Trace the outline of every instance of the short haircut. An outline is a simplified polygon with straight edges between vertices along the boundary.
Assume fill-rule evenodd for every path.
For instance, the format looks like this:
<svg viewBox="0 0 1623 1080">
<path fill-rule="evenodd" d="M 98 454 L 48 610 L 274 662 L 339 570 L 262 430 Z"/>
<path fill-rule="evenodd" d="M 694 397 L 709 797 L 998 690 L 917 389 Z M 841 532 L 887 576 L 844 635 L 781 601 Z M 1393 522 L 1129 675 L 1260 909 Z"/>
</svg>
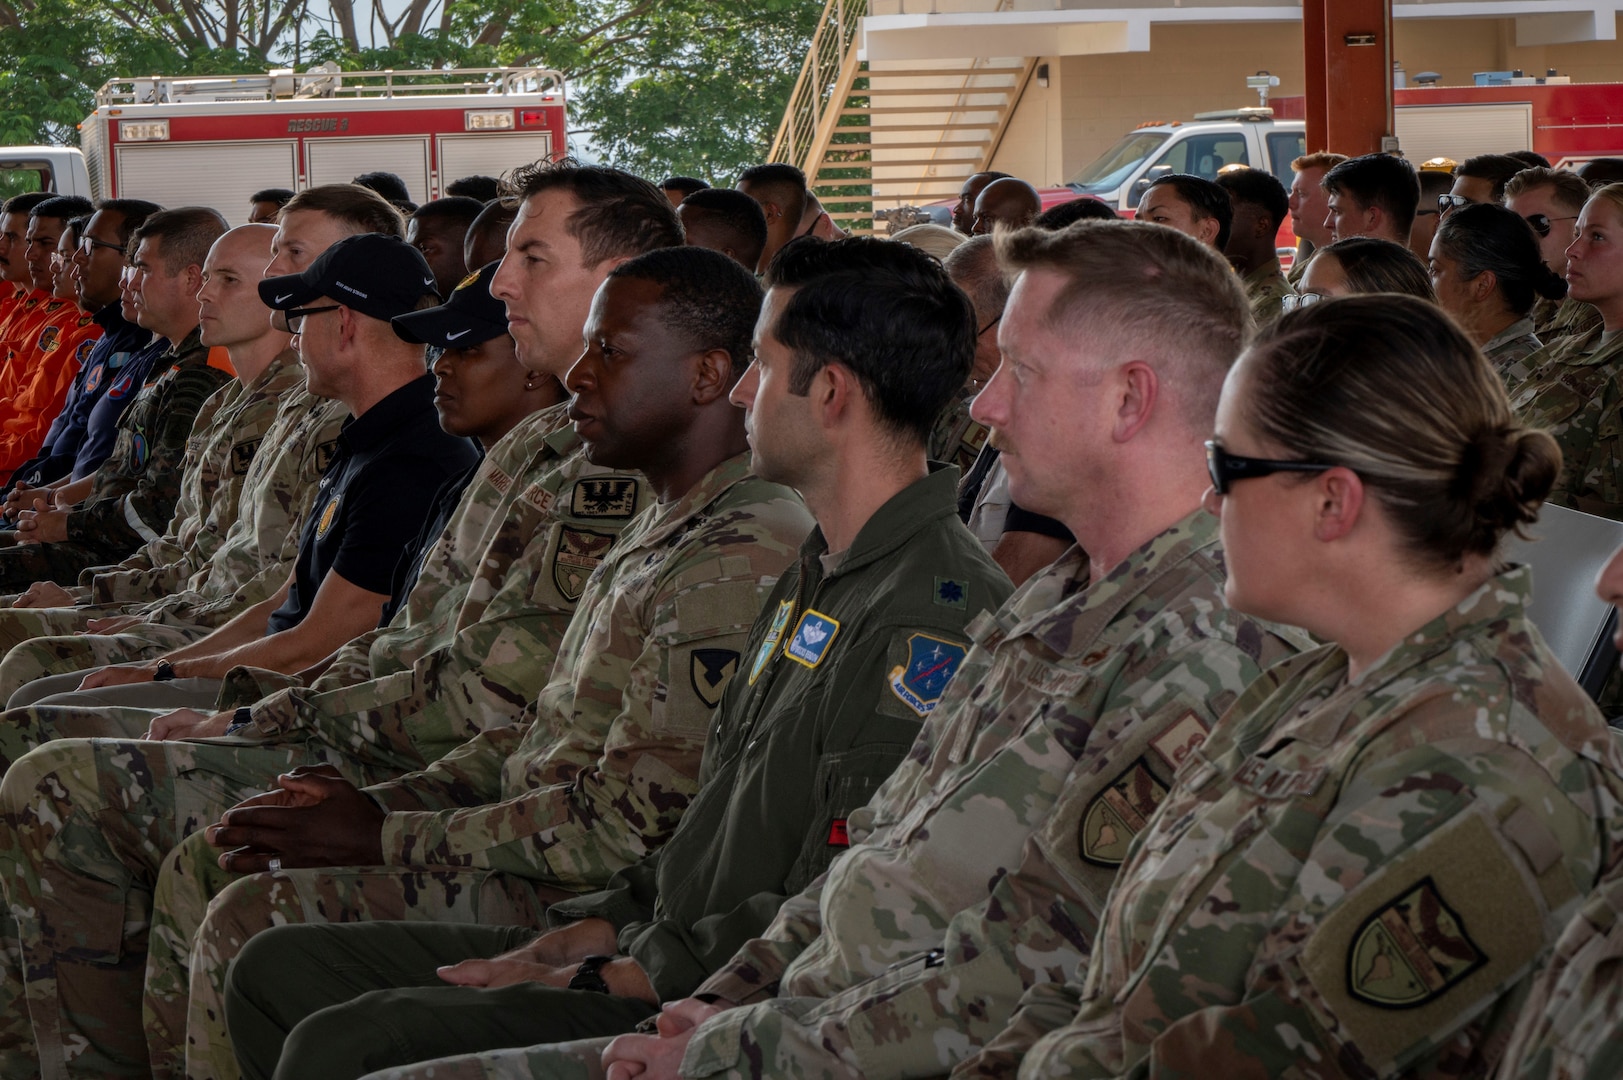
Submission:
<svg viewBox="0 0 1623 1080">
<path fill-rule="evenodd" d="M 9 197 L 0 207 L 0 212 L 11 214 L 28 214 L 33 207 L 56 196 L 54 192 L 29 192 Z"/>
<path fill-rule="evenodd" d="M 1291 163 L 1292 172 L 1301 172 L 1310 169 L 1322 169 L 1327 171 L 1348 160 L 1348 156 L 1332 152 L 1320 151 L 1302 155 L 1294 159 Z"/>
<path fill-rule="evenodd" d="M 30 217 L 46 217 L 66 220 L 94 213 L 94 205 L 89 199 L 77 196 L 54 196 L 33 206 L 29 211 Z"/>
<path fill-rule="evenodd" d="M 702 190 L 708 189 L 712 186 L 702 179 L 686 176 L 668 176 L 657 185 L 664 191 L 678 191 L 682 193 L 684 198 Z"/>
<path fill-rule="evenodd" d="M 652 282 L 662 287 L 662 317 L 665 324 L 685 336 L 696 351 L 724 348 L 731 356 L 733 380 L 741 376 L 753 357 L 752 340 L 764 293 L 753 274 L 731 258 L 706 248 L 674 247 L 650 251 L 623 262 L 608 274 L 608 279 L 627 278 Z"/>
<path fill-rule="evenodd" d="M 516 202 L 507 203 L 497 199 L 485 204 L 480 212 L 469 226 L 464 239 L 465 250 L 471 241 L 476 247 L 487 236 L 494 232 L 499 232 L 504 238 L 516 216 L 518 207 Z"/>
<path fill-rule="evenodd" d="M 70 219 L 65 223 L 64 234 L 70 236 L 75 247 L 89 222 L 89 214 Z"/>
<path fill-rule="evenodd" d="M 992 235 L 978 235 L 963 241 L 943 259 L 943 265 L 950 279 L 968 294 L 975 311 L 977 323 L 984 323 L 1003 312 L 1010 292 L 1010 282 L 999 263 Z"/>
<path fill-rule="evenodd" d="M 310 211 L 321 213 L 333 219 L 355 234 L 376 232 L 399 238 L 404 237 L 404 219 L 400 212 L 386 200 L 371 189 L 354 184 L 329 184 L 309 188 L 298 193 L 282 207 L 283 215 L 295 212 Z"/>
<path fill-rule="evenodd" d="M 795 357 L 788 388 L 796 394 L 805 394 L 819 371 L 836 362 L 853 372 L 882 429 L 912 445 L 925 446 L 938 415 L 962 390 L 971 373 L 977 328 L 971 300 L 951 281 L 938 261 L 912 246 L 871 237 L 857 237 L 827 243 L 810 237 L 795 239 L 778 251 L 765 274 L 767 287 L 795 290 L 778 315 L 772 333 Z"/>
<path fill-rule="evenodd" d="M 1374 153 L 1347 160 L 1333 167 L 1323 178 L 1322 185 L 1329 194 L 1349 196 L 1363 208 L 1379 208 L 1391 219 L 1394 230 L 1405 236 L 1410 230 L 1418 204 L 1420 190 L 1417 169 L 1406 160 L 1384 153 Z"/>
<path fill-rule="evenodd" d="M 484 209 L 484 203 L 472 198 L 457 196 L 449 196 L 423 203 L 410 217 L 421 223 L 433 221 L 466 230 Z"/>
<path fill-rule="evenodd" d="M 131 236 L 150 216 L 161 211 L 163 207 L 152 201 L 129 198 L 102 199 L 95 204 L 96 211 L 112 213 L 119 215 L 118 235 L 120 244 L 124 246 L 128 255 L 134 250 L 130 242 Z"/>
<path fill-rule="evenodd" d="M 1179 198 L 1191 207 L 1197 220 L 1214 219 L 1219 223 L 1219 231 L 1214 243 L 1219 252 L 1225 248 L 1231 232 L 1233 209 L 1229 195 L 1214 182 L 1191 174 L 1172 173 L 1160 177 L 1149 185 L 1149 189 L 1160 187 L 1170 187 L 1176 192 Z"/>
<path fill-rule="evenodd" d="M 295 196 L 294 190 L 283 188 L 267 188 L 259 191 L 250 196 L 249 201 L 253 203 L 266 202 L 274 203 L 279 207 L 283 206 Z"/>
<path fill-rule="evenodd" d="M 1577 168 L 1578 174 L 1593 188 L 1616 182 L 1623 181 L 1623 158 L 1615 157 L 1604 157 L 1590 160 Z"/>
<path fill-rule="evenodd" d="M 1492 194 L 1494 201 L 1502 203 L 1506 186 L 1510 179 L 1528 166 L 1516 157 L 1500 154 L 1484 154 L 1468 158 L 1455 167 L 1454 176 L 1489 180 L 1492 185 Z"/>
<path fill-rule="evenodd" d="M 1575 173 L 1565 169 L 1529 168 L 1521 171 L 1508 182 L 1505 189 L 1506 199 L 1511 198 L 1544 186 L 1552 187 L 1552 196 L 1555 202 L 1577 215 L 1593 190 L 1586 181 Z"/>
<path fill-rule="evenodd" d="M 1514 158 L 1522 162 L 1524 167 L 1551 168 L 1551 162 L 1543 155 L 1531 150 L 1516 150 L 1507 152 L 1507 156 Z"/>
<path fill-rule="evenodd" d="M 1051 331 L 1068 339 L 1088 339 L 1099 348 L 1122 358 L 1152 356 L 1187 425 L 1200 432 L 1210 432 L 1224 378 L 1253 332 L 1251 307 L 1238 276 L 1216 250 L 1174 230 L 1139 221 L 1083 221 L 1057 233 L 1029 228 L 996 237 L 998 255 L 1006 274 L 1045 270 L 1066 279 L 1044 321 Z"/>
<path fill-rule="evenodd" d="M 1451 190 L 1454 178 L 1452 173 L 1433 169 L 1419 170 L 1418 177 L 1420 188 L 1420 201 L 1417 205 L 1417 217 L 1421 209 L 1436 211 L 1438 198 Z"/>
<path fill-rule="evenodd" d="M 1234 201 L 1243 202 L 1260 207 L 1267 215 L 1276 232 L 1289 216 L 1289 195 L 1284 185 L 1268 171 L 1255 168 L 1237 168 L 1217 176 L 1215 183 L 1226 192 Z"/>
<path fill-rule="evenodd" d="M 570 216 L 564 228 L 580 245 L 584 267 L 594 267 L 611 258 L 628 258 L 652 250 L 683 245 L 683 237 L 679 220 L 665 195 L 648 181 L 621 170 L 603 166 L 581 165 L 568 158 L 552 163 L 539 163 L 516 170 L 511 179 L 524 199 L 555 189 L 570 193 L 580 205 Z"/>
<path fill-rule="evenodd" d="M 804 214 L 809 193 L 805 175 L 798 167 L 784 163 L 767 163 L 746 168 L 739 176 L 735 186 L 747 183 L 756 191 L 757 196 L 765 196 L 782 207 L 786 217 L 796 222 Z"/>
<path fill-rule="evenodd" d="M 1089 196 L 1083 196 L 1054 206 L 1041 213 L 1032 223 L 1035 227 L 1054 231 L 1065 228 L 1080 220 L 1118 220 L 1118 215 L 1108 204 Z"/>
<path fill-rule="evenodd" d="M 1530 225 L 1518 214 L 1498 204 L 1478 204 L 1458 208 L 1440 223 L 1436 237 L 1435 250 L 1458 263 L 1460 277 L 1468 282 L 1486 271 L 1494 272 L 1497 287 L 1509 309 L 1518 316 L 1524 316 L 1531 310 L 1537 295 L 1558 301 L 1566 295 L 1566 281 L 1550 269 L 1543 261 L 1538 239 Z"/>
<path fill-rule="evenodd" d="M 682 204 L 683 215 L 703 214 L 712 225 L 719 228 L 731 238 L 730 246 L 742 256 L 745 263 L 752 261 L 746 256 L 753 254 L 757 260 L 767 241 L 767 225 L 761 205 L 749 196 L 735 189 L 707 187 L 687 195 Z"/>
<path fill-rule="evenodd" d="M 500 198 L 508 192 L 502 181 L 495 177 L 486 175 L 470 175 L 456 180 L 447 185 L 444 190 L 447 196 L 457 196 L 473 198 L 483 203 Z"/>
<path fill-rule="evenodd" d="M 1383 238 L 1356 236 L 1336 241 L 1314 253 L 1313 258 L 1332 257 L 1339 263 L 1350 287 L 1357 293 L 1400 293 L 1431 301 L 1435 298 L 1426 264 L 1405 246 Z"/>
<path fill-rule="evenodd" d="M 403 178 L 393 172 L 378 170 L 363 173 L 353 178 L 352 183 L 374 191 L 391 203 L 412 202 L 409 190 Z"/>
<path fill-rule="evenodd" d="M 158 261 L 163 264 L 165 273 L 172 276 L 189 266 L 203 264 L 211 247 L 230 227 L 219 213 L 208 207 L 190 206 L 160 211 L 151 215 L 132 235 L 132 248 L 143 241 L 157 239 L 162 241 Z"/>
</svg>

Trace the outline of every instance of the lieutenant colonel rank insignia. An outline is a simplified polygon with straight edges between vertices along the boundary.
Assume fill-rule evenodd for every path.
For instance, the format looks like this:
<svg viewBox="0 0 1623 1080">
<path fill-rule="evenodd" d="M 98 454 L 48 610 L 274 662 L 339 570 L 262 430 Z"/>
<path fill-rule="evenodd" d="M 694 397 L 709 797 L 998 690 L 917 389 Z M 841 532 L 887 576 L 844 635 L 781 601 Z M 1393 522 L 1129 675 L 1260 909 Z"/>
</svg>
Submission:
<svg viewBox="0 0 1623 1080">
<path fill-rule="evenodd" d="M 690 676 L 693 689 L 701 701 L 710 708 L 714 708 L 720 703 L 723 693 L 738 669 L 740 655 L 738 651 L 721 649 L 696 649 L 691 652 L 690 667 Z"/>
<path fill-rule="evenodd" d="M 1429 875 L 1412 889 L 1365 920 L 1355 936 L 1348 957 L 1348 985 L 1352 995 L 1367 1003 L 1390 1010 L 1418 1007 L 1435 998 L 1486 963 L 1487 958 L 1467 934 L 1461 917 L 1445 903 Z"/>
<path fill-rule="evenodd" d="M 553 561 L 553 575 L 555 584 L 566 599 L 573 602 L 579 599 L 592 572 L 600 563 L 615 539 L 614 535 L 564 527 L 560 531 L 558 549 Z"/>
<path fill-rule="evenodd" d="M 577 481 L 572 492 L 570 512 L 577 517 L 615 519 L 629 519 L 635 513 L 637 497 L 637 481 L 630 478 L 611 477 L 604 479 L 585 479 Z"/>
<path fill-rule="evenodd" d="M 796 626 L 785 646 L 784 653 L 791 659 L 807 667 L 816 668 L 821 663 L 839 630 L 840 624 L 837 620 L 811 609 L 807 609 Z"/>
<path fill-rule="evenodd" d="M 750 671 L 748 682 L 750 686 L 754 685 L 770 659 L 782 637 L 794 608 L 794 601 L 781 601 L 776 609 L 767 634 L 757 652 Z"/>
<path fill-rule="evenodd" d="M 1089 863 L 1109 867 L 1119 867 L 1124 861 L 1130 841 L 1143 828 L 1167 794 L 1168 789 L 1152 775 L 1143 758 L 1139 758 L 1092 800 L 1083 813 L 1079 839 L 1080 855 Z"/>
<path fill-rule="evenodd" d="M 935 604 L 961 610 L 967 609 L 968 597 L 968 583 L 955 579 L 936 577 L 934 580 L 932 598 Z"/>
<path fill-rule="evenodd" d="M 920 717 L 927 717 L 937 705 L 947 685 L 966 655 L 966 649 L 959 645 L 923 634 L 912 634 L 908 640 L 909 653 L 906 665 L 893 668 L 888 679 L 891 692 Z"/>
</svg>

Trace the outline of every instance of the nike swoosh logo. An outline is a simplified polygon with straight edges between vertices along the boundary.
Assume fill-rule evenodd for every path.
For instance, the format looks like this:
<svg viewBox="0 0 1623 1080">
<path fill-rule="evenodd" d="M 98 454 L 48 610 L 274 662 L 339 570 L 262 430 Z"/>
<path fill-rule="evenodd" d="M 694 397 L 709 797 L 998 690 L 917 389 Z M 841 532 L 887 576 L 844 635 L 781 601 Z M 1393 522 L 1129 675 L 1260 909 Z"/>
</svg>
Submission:
<svg viewBox="0 0 1623 1080">
<path fill-rule="evenodd" d="M 424 286 L 434 287 L 437 283 L 434 278 L 427 278 L 423 280 Z"/>
<path fill-rule="evenodd" d="M 294 294 L 282 294 L 284 295 L 279 295 L 274 298 L 273 303 L 281 303 L 293 295 Z"/>
<path fill-rule="evenodd" d="M 470 332 L 470 330 L 466 330 L 453 334 L 446 334 L 446 340 L 453 341 Z"/>
</svg>

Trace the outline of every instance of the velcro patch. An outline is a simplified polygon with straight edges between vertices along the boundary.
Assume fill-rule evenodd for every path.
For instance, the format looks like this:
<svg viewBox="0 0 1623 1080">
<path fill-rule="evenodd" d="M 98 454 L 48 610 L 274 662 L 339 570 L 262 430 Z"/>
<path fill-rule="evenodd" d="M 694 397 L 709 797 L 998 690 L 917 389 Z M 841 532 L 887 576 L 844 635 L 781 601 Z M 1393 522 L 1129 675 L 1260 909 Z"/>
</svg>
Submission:
<svg viewBox="0 0 1623 1080">
<path fill-rule="evenodd" d="M 532 483 L 521 495 L 522 499 L 542 514 L 550 513 L 554 500 L 554 494 L 538 483 Z"/>
<path fill-rule="evenodd" d="M 704 704 L 712 709 L 718 706 L 725 690 L 738 669 L 740 654 L 735 650 L 705 648 L 692 650 L 690 661 L 690 679 L 695 693 Z"/>
<path fill-rule="evenodd" d="M 231 452 L 231 468 L 234 475 L 245 475 L 249 470 L 262 440 L 255 440 L 234 445 Z"/>
<path fill-rule="evenodd" d="M 1187 711 L 1176 721 L 1151 741 L 1151 746 L 1167 765 L 1176 772 L 1185 759 L 1203 744 L 1207 735 L 1207 728 L 1193 709 Z"/>
<path fill-rule="evenodd" d="M 767 634 L 760 646 L 753 661 L 748 681 L 749 685 L 754 685 L 770 660 L 785 630 L 794 608 L 794 601 L 781 601 L 775 611 Z"/>
<path fill-rule="evenodd" d="M 1093 799 L 1082 813 L 1078 839 L 1079 852 L 1084 860 L 1098 866 L 1119 867 L 1125 858 L 1130 842 L 1142 830 L 1168 793 L 1168 788 L 1154 777 L 1146 761 L 1140 756 Z"/>
<path fill-rule="evenodd" d="M 831 617 L 808 608 L 800 619 L 785 646 L 784 653 L 791 659 L 807 667 L 816 668 L 824 659 L 840 628 L 840 623 Z"/>
<path fill-rule="evenodd" d="M 577 601 L 583 593 L 587 581 L 616 538 L 614 534 L 597 533 L 587 530 L 562 527 L 557 551 L 553 560 L 553 575 L 555 584 L 563 596 L 571 602 Z"/>
<path fill-rule="evenodd" d="M 1383 1008 L 1409 1008 L 1433 999 L 1483 965 L 1487 958 L 1471 939 L 1461 918 L 1440 895 L 1433 879 L 1429 877 L 1367 918 L 1356 935 L 1348 955 L 1347 981 L 1351 993 L 1358 999 Z"/>
<path fill-rule="evenodd" d="M 583 479 L 576 482 L 572 494 L 570 511 L 574 516 L 588 518 L 625 519 L 632 517 L 636 509 L 638 483 L 635 479 L 619 477 Z"/>
<path fill-rule="evenodd" d="M 486 477 L 489 484 L 498 492 L 504 494 L 508 491 L 514 482 L 512 477 L 502 469 L 494 465 L 490 465 L 487 470 Z"/>
<path fill-rule="evenodd" d="M 905 665 L 893 668 L 888 677 L 888 684 L 893 694 L 920 717 L 928 717 L 939 702 L 947 685 L 966 656 L 965 646 L 924 634 L 912 634 L 908 640 L 908 656 Z"/>
</svg>

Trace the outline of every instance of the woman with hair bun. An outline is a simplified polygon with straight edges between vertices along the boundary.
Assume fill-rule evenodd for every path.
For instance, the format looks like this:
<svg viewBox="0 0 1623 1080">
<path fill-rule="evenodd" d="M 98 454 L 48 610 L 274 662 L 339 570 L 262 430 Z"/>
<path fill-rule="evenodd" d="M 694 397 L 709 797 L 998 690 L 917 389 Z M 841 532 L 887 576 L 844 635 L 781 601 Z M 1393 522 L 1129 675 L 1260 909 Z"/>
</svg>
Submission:
<svg viewBox="0 0 1623 1080">
<path fill-rule="evenodd" d="M 1511 388 L 1530 373 L 1523 362 L 1542 347 L 1530 314 L 1539 296 L 1557 302 L 1567 294 L 1567 283 L 1546 266 L 1533 228 L 1521 216 L 1496 204 L 1486 203 L 1461 207 L 1442 220 L 1430 248 L 1428 266 L 1431 282 L 1440 306 L 1458 321 Z"/>
<path fill-rule="evenodd" d="M 1569 297 L 1592 305 L 1601 314 L 1601 325 L 1587 333 L 1559 339 L 1523 361 L 1532 373 L 1512 389 L 1511 405 L 1526 424 L 1547 430 L 1559 443 L 1566 466 L 1550 496 L 1550 502 L 1613 519 L 1623 518 L 1623 371 L 1623 183 L 1606 185 L 1593 193 L 1580 214 L 1572 244 L 1567 248 Z"/>
<path fill-rule="evenodd" d="M 1096 934 L 1075 1020 L 1035 1042 L 1022 1063 L 1021 1077 L 1450 1077 L 1490 1075 L 1538 960 L 1603 871 L 1623 852 L 1623 762 L 1597 709 L 1551 654 L 1527 616 L 1530 571 L 1499 562 L 1505 535 L 1534 521 L 1561 464 L 1554 440 L 1515 421 L 1499 379 L 1456 325 L 1433 306 L 1405 296 L 1333 300 L 1282 317 L 1239 359 L 1223 389 L 1208 459 L 1229 577 L 1225 596 L 1237 611 L 1306 628 L 1327 645 L 1274 666 L 1246 690 L 1186 760 L 1119 870 Z M 1057 994 L 1028 995 L 1021 1035 L 1051 1009 Z"/>
</svg>

